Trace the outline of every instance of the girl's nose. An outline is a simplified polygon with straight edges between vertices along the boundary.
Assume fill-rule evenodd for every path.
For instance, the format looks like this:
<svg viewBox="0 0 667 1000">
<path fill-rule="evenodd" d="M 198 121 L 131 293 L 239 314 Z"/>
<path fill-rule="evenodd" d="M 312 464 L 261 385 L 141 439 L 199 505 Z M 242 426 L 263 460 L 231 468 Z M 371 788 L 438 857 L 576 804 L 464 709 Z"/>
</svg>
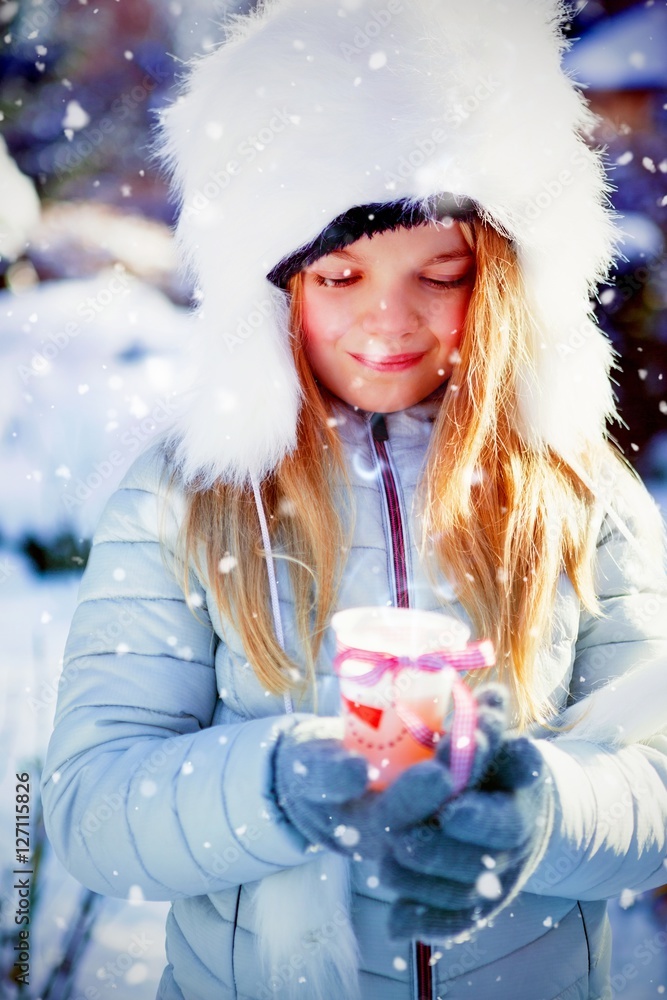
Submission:
<svg viewBox="0 0 667 1000">
<path fill-rule="evenodd" d="M 395 288 L 386 288 L 380 291 L 370 291 L 366 303 L 364 304 L 361 325 L 363 332 L 372 335 L 378 335 L 396 337 L 417 332 L 420 324 L 419 315 L 415 305 L 405 293 Z"/>
</svg>

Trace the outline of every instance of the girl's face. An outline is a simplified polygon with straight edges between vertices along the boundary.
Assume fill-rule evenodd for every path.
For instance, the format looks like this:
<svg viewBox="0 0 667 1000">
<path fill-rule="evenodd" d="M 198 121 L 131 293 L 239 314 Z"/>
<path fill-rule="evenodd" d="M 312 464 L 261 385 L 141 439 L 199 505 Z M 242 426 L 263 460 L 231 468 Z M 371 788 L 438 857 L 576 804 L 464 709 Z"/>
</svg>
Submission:
<svg viewBox="0 0 667 1000">
<path fill-rule="evenodd" d="M 345 248 L 322 257 L 303 271 L 303 319 L 306 355 L 316 378 L 330 391 L 349 404 L 370 412 L 391 412 L 407 408 L 425 398 L 451 375 L 474 280 L 474 257 L 456 222 L 448 224 L 427 224 L 365 236 Z"/>
</svg>

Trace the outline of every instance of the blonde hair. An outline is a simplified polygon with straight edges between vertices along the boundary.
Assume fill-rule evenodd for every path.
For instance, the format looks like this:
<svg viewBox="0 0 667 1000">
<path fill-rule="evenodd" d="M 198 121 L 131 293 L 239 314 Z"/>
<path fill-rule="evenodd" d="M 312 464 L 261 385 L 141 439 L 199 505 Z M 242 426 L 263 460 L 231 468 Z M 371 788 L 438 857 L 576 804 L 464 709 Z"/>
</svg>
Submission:
<svg viewBox="0 0 667 1000">
<path fill-rule="evenodd" d="M 460 358 L 453 372 L 434 427 L 420 491 L 424 511 L 420 556 L 433 581 L 438 568 L 445 569 L 478 634 L 492 639 L 496 649 L 498 678 L 513 688 L 521 727 L 535 720 L 545 724 L 555 708 L 535 692 L 539 647 L 549 639 L 549 628 L 559 574 L 564 567 L 584 608 L 599 614 L 593 578 L 592 556 L 596 543 L 595 498 L 563 460 L 548 448 L 538 451 L 528 449 L 515 430 L 513 417 L 517 404 L 517 362 L 527 363 L 532 321 L 526 303 L 521 272 L 512 243 L 489 225 L 476 221 L 461 224 L 462 233 L 476 255 L 476 276 L 459 349 Z M 486 679 L 478 675 L 473 684 Z"/>
<path fill-rule="evenodd" d="M 546 726 L 555 709 L 537 686 L 538 650 L 548 642 L 558 577 L 564 568 L 584 608 L 600 615 L 593 577 L 593 558 L 599 524 L 594 496 L 574 472 L 553 450 L 529 450 L 514 430 L 517 361 L 527 359 L 533 323 L 526 304 L 521 272 L 511 241 L 477 218 L 459 225 L 476 258 L 476 276 L 455 365 L 432 432 L 425 469 L 416 494 L 423 510 L 420 557 L 434 584 L 444 572 L 479 636 L 491 638 L 496 646 L 498 677 L 513 689 L 520 728 L 537 721 Z M 304 353 L 302 274 L 296 274 L 289 283 L 291 344 L 303 394 L 297 429 L 297 446 L 260 486 L 276 558 L 288 560 L 300 647 L 293 658 L 279 646 L 271 617 L 266 560 L 251 486 L 239 489 L 221 482 L 209 490 L 186 490 L 186 513 L 179 535 L 183 590 L 188 595 L 190 558 L 203 576 L 199 547 L 204 546 L 207 577 L 222 619 L 233 622 L 259 681 L 275 695 L 290 690 L 301 699 L 310 685 L 317 708 L 315 667 L 325 630 L 336 605 L 337 590 L 352 536 L 354 505 L 341 442 L 332 420 L 331 397 L 314 379 Z M 603 438 L 581 456 L 583 467 L 592 472 L 610 455 L 625 475 L 631 475 L 626 462 Z M 220 572 L 221 559 L 235 557 L 233 572 Z"/>
<path fill-rule="evenodd" d="M 177 537 L 175 556 L 181 571 L 181 587 L 190 602 L 189 567 L 193 563 L 212 591 L 222 621 L 233 622 L 239 634 L 245 655 L 265 689 L 277 695 L 290 691 L 300 701 L 311 686 L 317 711 L 316 663 L 322 640 L 335 606 L 344 553 L 349 549 L 353 528 L 353 498 L 341 444 L 325 400 L 319 390 L 301 347 L 294 344 L 294 356 L 302 391 L 296 447 L 259 486 L 269 529 L 273 557 L 288 562 L 302 662 L 291 658 L 278 642 L 270 609 L 267 567 L 257 510 L 251 485 L 241 489 L 220 481 L 211 489 L 197 490 L 196 485 L 186 491 L 186 513 Z M 169 476 L 167 494 L 179 479 L 177 468 Z M 234 570 L 225 572 L 231 556 Z M 296 300 L 291 311 L 295 316 Z"/>
</svg>

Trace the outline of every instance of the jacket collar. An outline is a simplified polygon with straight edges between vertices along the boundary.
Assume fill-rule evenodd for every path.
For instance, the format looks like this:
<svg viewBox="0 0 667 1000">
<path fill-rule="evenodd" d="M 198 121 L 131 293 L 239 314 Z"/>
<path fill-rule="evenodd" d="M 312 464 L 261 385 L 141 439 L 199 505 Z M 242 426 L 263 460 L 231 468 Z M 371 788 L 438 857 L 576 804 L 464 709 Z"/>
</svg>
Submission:
<svg viewBox="0 0 667 1000">
<path fill-rule="evenodd" d="M 409 436 L 424 433 L 424 425 L 432 425 L 436 418 L 446 392 L 448 382 L 447 380 L 422 400 L 403 410 L 384 413 L 364 410 L 353 406 L 336 397 L 330 397 L 331 405 L 336 417 L 343 423 L 348 423 L 363 430 L 376 416 L 383 416 L 390 441 L 397 437 Z"/>
</svg>

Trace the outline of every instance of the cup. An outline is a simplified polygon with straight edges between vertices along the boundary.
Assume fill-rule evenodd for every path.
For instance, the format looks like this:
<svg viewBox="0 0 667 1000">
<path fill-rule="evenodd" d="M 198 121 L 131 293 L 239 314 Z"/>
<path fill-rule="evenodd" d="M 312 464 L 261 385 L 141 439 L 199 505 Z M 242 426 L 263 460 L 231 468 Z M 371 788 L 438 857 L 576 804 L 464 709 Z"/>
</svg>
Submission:
<svg viewBox="0 0 667 1000">
<path fill-rule="evenodd" d="M 379 790 L 388 786 L 406 768 L 433 756 L 438 740 L 453 724 L 453 697 L 460 682 L 456 669 L 485 665 L 493 663 L 488 642 L 484 650 L 484 662 L 476 663 L 467 651 L 484 644 L 468 644 L 470 630 L 465 624 L 443 613 L 401 608 L 369 606 L 353 608 L 334 614 L 331 621 L 337 644 L 335 668 L 339 678 L 343 717 L 345 722 L 344 741 L 345 748 L 364 754 L 369 764 L 370 787 Z"/>
</svg>

